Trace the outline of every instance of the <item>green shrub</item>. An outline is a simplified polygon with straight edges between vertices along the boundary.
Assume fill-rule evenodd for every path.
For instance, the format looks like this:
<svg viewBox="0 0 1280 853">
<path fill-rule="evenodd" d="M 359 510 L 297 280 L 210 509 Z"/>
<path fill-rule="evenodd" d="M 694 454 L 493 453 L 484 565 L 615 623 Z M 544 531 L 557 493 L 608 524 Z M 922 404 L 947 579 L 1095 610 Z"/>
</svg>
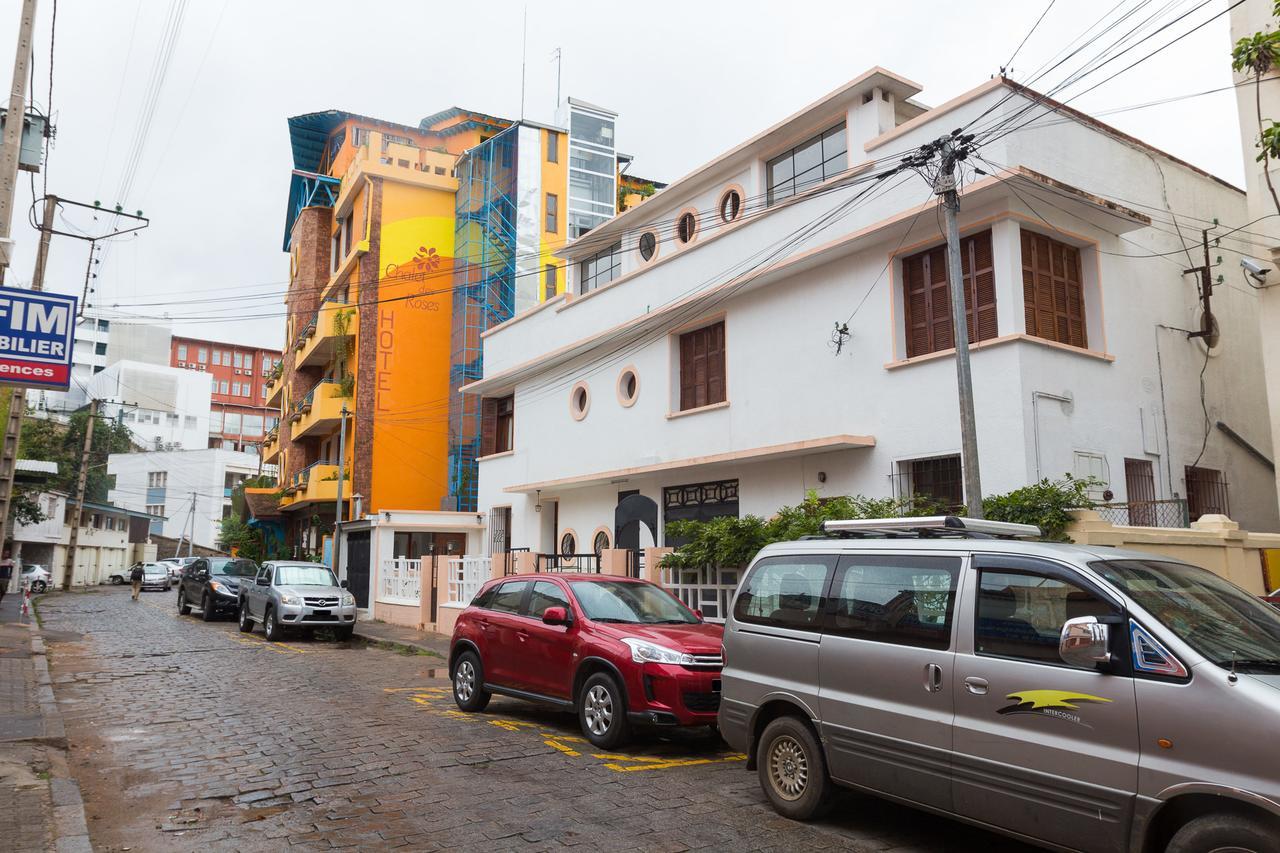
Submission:
<svg viewBox="0 0 1280 853">
<path fill-rule="evenodd" d="M 1089 488 L 1103 485 L 1101 481 L 1091 478 L 1078 479 L 1068 474 L 1064 479 L 1052 481 L 1046 479 L 1001 495 L 987 496 L 983 501 L 984 517 L 990 520 L 1013 522 L 1038 525 L 1042 530 L 1044 539 L 1054 541 L 1069 541 L 1065 530 L 1072 520 L 1068 510 L 1094 507 L 1095 503 L 1088 495 Z"/>
</svg>

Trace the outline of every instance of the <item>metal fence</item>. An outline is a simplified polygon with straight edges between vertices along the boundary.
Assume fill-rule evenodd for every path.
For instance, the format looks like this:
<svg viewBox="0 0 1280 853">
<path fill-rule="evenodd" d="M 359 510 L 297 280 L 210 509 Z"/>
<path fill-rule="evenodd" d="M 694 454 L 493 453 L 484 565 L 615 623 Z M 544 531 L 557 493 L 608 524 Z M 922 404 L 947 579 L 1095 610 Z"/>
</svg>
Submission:
<svg viewBox="0 0 1280 853">
<path fill-rule="evenodd" d="M 1104 520 L 1119 526 L 1178 528 L 1188 528 L 1190 521 L 1186 499 L 1166 499 L 1168 500 L 1139 501 L 1098 505 L 1094 508 Z"/>
<path fill-rule="evenodd" d="M 591 552 L 584 554 L 536 554 L 535 572 L 569 572 L 600 573 L 600 556 Z"/>
</svg>

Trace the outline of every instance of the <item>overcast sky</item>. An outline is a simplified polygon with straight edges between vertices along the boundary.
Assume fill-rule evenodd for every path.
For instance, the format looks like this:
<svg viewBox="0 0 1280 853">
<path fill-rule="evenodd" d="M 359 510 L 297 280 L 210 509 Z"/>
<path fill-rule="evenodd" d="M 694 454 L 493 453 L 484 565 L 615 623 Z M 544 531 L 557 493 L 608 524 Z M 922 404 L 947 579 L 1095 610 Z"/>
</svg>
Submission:
<svg viewBox="0 0 1280 853">
<path fill-rule="evenodd" d="M 52 103 L 57 139 L 41 181 L 61 197 L 144 211 L 152 226 L 112 244 L 103 255 L 92 303 L 145 317 L 170 314 L 175 332 L 249 344 L 282 345 L 281 302 L 289 261 L 281 249 L 291 156 L 285 119 L 292 115 L 336 107 L 406 124 L 452 104 L 512 118 L 520 114 L 523 3 L 493 0 L 484 3 L 300 0 L 189 0 L 147 134 L 138 134 L 143 103 L 171 6 L 170 0 L 61 0 L 58 8 Z M 551 120 L 557 75 L 551 52 L 563 49 L 562 92 L 619 111 L 618 148 L 636 156 L 632 173 L 666 181 L 681 175 L 876 64 L 921 83 L 920 101 L 935 106 L 983 82 L 1005 63 L 1047 4 L 1038 0 L 996 0 L 974 3 L 721 0 L 626 2 L 528 2 L 526 116 Z M 1105 117 L 1105 121 L 1237 184 L 1244 180 L 1234 94 L 1229 91 Z M 1224 15 L 1192 35 L 1072 104 L 1093 113 L 1230 85 L 1228 18 Z M 1013 76 L 1023 81 L 1115 5 L 1114 0 L 1073 0 L 1055 5 L 1013 63 Z M 79 294 L 88 255 L 88 243 L 55 236 L 47 289 Z M 26 173 L 20 173 L 14 234 L 18 247 L 9 283 L 29 283 L 36 239 L 25 218 L 33 197 Z M 47 110 L 52 0 L 39 0 L 34 102 Z M 17 33 L 20 0 L 0 2 L 0 74 L 7 75 Z M 1168 30 L 1107 67 L 1115 71 L 1188 27 Z M 143 144 L 129 197 L 115 198 L 139 140 Z M 71 228 L 105 227 L 107 221 L 69 213 Z M 1225 10 L 1226 0 L 1215 0 L 1187 22 Z"/>
</svg>

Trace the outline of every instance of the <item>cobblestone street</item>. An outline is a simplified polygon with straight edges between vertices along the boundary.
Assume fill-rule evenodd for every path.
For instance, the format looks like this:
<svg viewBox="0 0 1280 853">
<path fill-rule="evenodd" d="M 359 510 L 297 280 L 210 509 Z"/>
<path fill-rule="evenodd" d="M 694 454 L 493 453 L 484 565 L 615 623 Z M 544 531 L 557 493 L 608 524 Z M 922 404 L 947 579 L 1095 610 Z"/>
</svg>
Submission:
<svg viewBox="0 0 1280 853">
<path fill-rule="evenodd" d="M 299 639 L 271 646 L 258 633 L 242 635 L 231 621 L 209 623 L 176 614 L 173 593 L 147 593 L 135 604 L 124 589 L 46 597 L 40 604 L 56 698 L 65 721 L 71 769 L 82 788 L 91 839 L 97 850 L 277 850 L 288 844 L 303 849 L 555 849 L 563 846 L 664 851 L 694 849 L 1027 850 L 976 829 L 870 798 L 844 794 L 826 822 L 802 826 L 774 815 L 742 760 L 707 737 L 643 740 L 616 754 L 602 753 L 580 740 L 574 718 L 498 697 L 483 715 L 461 715 L 452 704 L 443 660 L 372 647 Z"/>
</svg>

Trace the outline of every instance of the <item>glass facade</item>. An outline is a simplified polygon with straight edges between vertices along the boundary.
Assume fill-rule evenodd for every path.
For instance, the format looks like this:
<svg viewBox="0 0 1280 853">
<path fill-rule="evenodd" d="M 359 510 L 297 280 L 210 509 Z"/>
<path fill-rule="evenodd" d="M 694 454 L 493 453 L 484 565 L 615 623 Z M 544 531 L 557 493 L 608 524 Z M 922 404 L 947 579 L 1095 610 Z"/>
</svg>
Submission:
<svg viewBox="0 0 1280 853">
<path fill-rule="evenodd" d="M 581 236 L 615 215 L 617 199 L 616 167 L 615 116 L 607 112 L 589 108 L 569 101 L 569 161 L 568 238 L 573 239 Z"/>
</svg>

